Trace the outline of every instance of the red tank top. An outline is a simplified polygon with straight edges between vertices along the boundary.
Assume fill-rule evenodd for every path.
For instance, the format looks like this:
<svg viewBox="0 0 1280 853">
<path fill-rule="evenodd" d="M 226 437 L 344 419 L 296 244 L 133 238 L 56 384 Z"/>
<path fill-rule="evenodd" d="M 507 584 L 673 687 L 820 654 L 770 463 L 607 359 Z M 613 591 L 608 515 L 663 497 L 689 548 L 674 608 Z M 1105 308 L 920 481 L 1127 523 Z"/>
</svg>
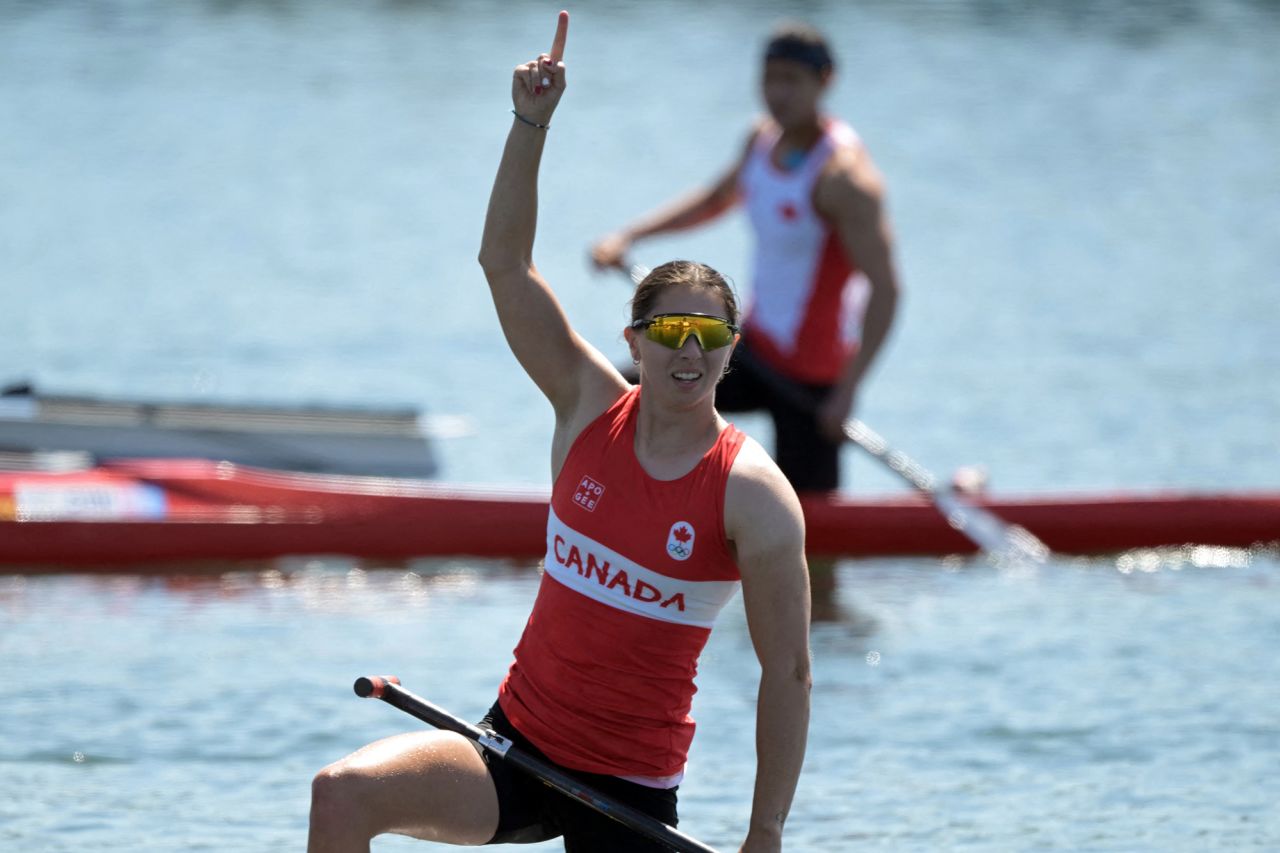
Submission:
<svg viewBox="0 0 1280 853">
<path fill-rule="evenodd" d="M 504 712 L 517 729 L 556 763 L 587 772 L 654 779 L 676 777 L 682 772 L 695 726 L 689 715 L 698 658 L 718 612 L 739 588 L 739 574 L 725 535 L 723 517 L 727 477 L 745 436 L 729 425 L 692 471 L 677 480 L 657 481 L 641 467 L 634 450 L 640 388 L 631 389 L 577 437 L 553 486 L 544 572 L 534 606 L 498 697 Z"/>
</svg>

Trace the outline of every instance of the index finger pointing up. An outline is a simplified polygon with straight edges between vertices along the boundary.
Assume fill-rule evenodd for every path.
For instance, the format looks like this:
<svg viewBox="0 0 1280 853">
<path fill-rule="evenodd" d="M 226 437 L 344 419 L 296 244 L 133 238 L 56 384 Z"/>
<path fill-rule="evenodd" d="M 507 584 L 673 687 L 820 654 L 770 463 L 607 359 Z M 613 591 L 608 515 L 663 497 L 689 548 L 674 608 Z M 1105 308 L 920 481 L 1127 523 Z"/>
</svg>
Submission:
<svg viewBox="0 0 1280 853">
<path fill-rule="evenodd" d="M 553 64 L 560 62 L 563 58 L 567 34 L 569 15 L 568 11 L 560 11 L 558 18 L 557 29 L 549 55 L 550 59 Z"/>
</svg>

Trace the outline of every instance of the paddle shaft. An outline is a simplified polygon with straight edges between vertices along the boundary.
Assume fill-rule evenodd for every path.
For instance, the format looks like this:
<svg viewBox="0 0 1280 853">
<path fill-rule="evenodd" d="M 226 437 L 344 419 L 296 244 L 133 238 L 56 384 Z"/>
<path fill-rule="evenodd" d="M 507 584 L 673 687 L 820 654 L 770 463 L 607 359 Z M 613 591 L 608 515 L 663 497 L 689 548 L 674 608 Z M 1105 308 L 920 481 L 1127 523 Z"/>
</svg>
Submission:
<svg viewBox="0 0 1280 853">
<path fill-rule="evenodd" d="M 951 526 L 983 550 L 990 553 L 1012 552 L 1036 562 L 1045 562 L 1050 552 L 1046 545 L 1024 528 L 1003 522 L 992 513 L 967 501 L 950 490 L 938 488 L 936 478 L 925 468 L 901 451 L 891 448 L 881 436 L 859 419 L 852 418 L 844 422 L 842 431 L 845 437 L 883 464 L 930 500 Z M 816 406 L 805 392 L 752 354 L 748 348 L 740 347 L 736 353 L 739 362 L 787 403 L 811 414 Z M 648 275 L 649 270 L 641 265 L 632 265 L 624 271 L 636 285 Z"/>
<path fill-rule="evenodd" d="M 401 687 L 394 677 L 359 677 L 352 688 L 361 698 L 377 698 L 437 728 L 459 734 L 475 742 L 491 753 L 570 798 L 653 840 L 682 853 L 717 853 L 714 849 L 644 813 L 594 790 L 571 775 L 521 750 L 504 737 L 474 726 Z"/>
</svg>

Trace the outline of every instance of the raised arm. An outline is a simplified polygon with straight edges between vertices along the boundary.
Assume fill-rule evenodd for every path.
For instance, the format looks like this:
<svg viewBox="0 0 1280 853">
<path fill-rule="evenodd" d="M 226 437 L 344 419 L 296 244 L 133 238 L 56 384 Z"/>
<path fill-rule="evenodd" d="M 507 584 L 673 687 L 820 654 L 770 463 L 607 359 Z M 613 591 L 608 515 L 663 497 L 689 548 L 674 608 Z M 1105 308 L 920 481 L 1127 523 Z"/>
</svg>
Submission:
<svg viewBox="0 0 1280 853">
<path fill-rule="evenodd" d="M 754 136 L 754 132 L 746 147 L 731 167 L 716 180 L 643 217 L 626 227 L 597 241 L 591 249 L 592 260 L 598 268 L 623 267 L 632 246 L 638 240 L 657 234 L 691 228 L 716 218 L 734 206 L 739 200 L 739 175 Z"/>
<path fill-rule="evenodd" d="M 513 119 L 490 198 L 479 257 L 493 297 L 503 332 L 517 360 L 554 406 L 561 424 L 571 419 L 586 399 L 601 398 L 607 407 L 609 395 L 626 386 L 607 360 L 574 332 L 547 282 L 540 276 L 532 260 L 537 214 L 537 183 L 539 166 L 552 116 L 566 87 L 565 66 L 562 60 L 567 35 L 568 13 L 561 11 L 551 52 L 515 68 L 512 85 Z"/>
<path fill-rule="evenodd" d="M 790 809 L 802 765 L 807 739 L 811 679 L 809 646 L 810 594 L 804 552 L 804 523 L 796 494 L 759 444 L 749 441 L 738 456 L 726 495 L 726 531 L 736 549 L 749 630 L 761 668 L 756 725 L 757 766 L 752 811 L 747 838 L 741 848 L 744 853 L 780 850 L 784 823 Z"/>
</svg>

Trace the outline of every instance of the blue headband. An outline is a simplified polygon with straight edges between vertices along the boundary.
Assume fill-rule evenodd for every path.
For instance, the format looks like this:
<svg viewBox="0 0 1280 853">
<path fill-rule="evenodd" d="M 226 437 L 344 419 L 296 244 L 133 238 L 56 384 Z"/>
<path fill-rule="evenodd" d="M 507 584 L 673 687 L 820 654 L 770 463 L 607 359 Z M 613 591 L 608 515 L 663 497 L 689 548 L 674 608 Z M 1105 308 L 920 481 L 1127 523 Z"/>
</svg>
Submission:
<svg viewBox="0 0 1280 853">
<path fill-rule="evenodd" d="M 782 38 L 774 41 L 768 45 L 765 56 L 766 61 L 776 59 L 800 62 L 810 66 L 818 71 L 825 71 L 833 66 L 833 60 L 825 45 L 805 43 L 791 39 Z"/>
</svg>

